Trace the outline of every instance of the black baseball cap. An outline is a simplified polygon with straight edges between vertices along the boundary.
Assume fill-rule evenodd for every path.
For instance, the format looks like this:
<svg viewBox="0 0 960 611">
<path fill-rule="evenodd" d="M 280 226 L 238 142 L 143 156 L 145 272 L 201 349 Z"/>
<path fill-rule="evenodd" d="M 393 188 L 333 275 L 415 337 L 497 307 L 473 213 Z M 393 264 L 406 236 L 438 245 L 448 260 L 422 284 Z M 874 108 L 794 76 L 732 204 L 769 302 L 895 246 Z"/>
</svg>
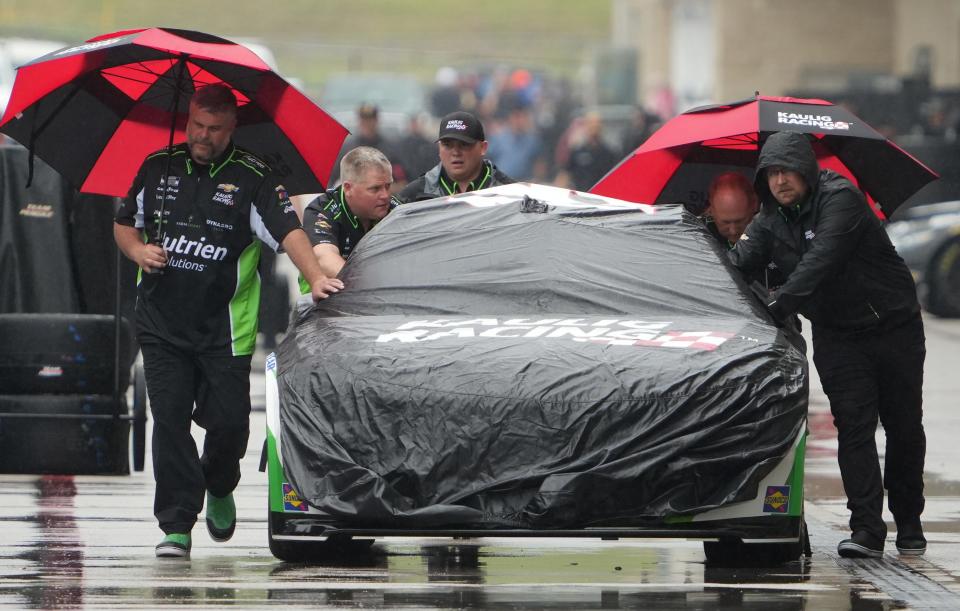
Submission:
<svg viewBox="0 0 960 611">
<path fill-rule="evenodd" d="M 438 141 L 445 139 L 455 139 L 470 144 L 485 140 L 484 128 L 478 118 L 469 112 L 462 111 L 458 111 L 449 114 L 443 117 L 440 122 Z"/>
</svg>

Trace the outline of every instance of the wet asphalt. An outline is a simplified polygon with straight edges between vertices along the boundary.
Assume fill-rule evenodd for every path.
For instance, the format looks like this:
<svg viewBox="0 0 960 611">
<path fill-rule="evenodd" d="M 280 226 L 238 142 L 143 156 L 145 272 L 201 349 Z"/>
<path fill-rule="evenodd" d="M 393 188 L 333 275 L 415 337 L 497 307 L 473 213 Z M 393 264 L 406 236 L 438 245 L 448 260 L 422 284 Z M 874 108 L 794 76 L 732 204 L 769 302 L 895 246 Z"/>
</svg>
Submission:
<svg viewBox="0 0 960 611">
<path fill-rule="evenodd" d="M 263 411 L 253 413 L 251 439 L 237 496 L 239 523 L 235 537 L 227 543 L 213 543 L 200 522 L 195 530 L 191 561 L 155 559 L 152 549 L 161 536 L 152 515 L 153 484 L 148 457 L 146 471 L 125 476 L 0 475 L 0 607 L 21 609 L 192 608 L 220 606 L 242 609 L 276 606 L 289 609 L 318 608 L 694 609 L 821 610 L 960 609 L 960 414 L 956 409 L 960 388 L 960 321 L 926 318 L 928 349 L 925 388 L 925 423 L 928 437 L 926 530 L 930 548 L 923 558 L 901 558 L 893 546 L 893 525 L 883 560 L 850 560 L 837 557 L 836 543 L 847 535 L 845 503 L 836 464 L 836 434 L 817 379 L 811 385 L 810 430 L 806 468 L 806 510 L 813 556 L 773 569 L 722 569 L 705 566 L 701 543 L 681 540 L 475 539 L 394 538 L 378 541 L 367 550 L 307 565 L 274 560 L 267 547 L 266 475 L 257 470 L 264 427 Z M 254 373 L 254 405 L 263 406 L 262 374 Z"/>
</svg>

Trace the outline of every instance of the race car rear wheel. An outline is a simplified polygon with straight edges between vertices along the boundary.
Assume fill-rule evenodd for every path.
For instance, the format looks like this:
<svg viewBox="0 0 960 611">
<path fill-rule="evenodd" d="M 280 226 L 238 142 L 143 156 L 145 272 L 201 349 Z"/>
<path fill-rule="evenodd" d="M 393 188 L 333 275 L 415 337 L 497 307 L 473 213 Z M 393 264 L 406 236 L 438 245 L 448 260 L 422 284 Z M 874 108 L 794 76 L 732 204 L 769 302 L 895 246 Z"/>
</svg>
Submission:
<svg viewBox="0 0 960 611">
<path fill-rule="evenodd" d="M 960 317 L 960 239 L 954 239 L 943 247 L 933 259 L 929 273 L 929 292 L 927 300 L 927 309 L 930 313 L 943 317 Z"/>
</svg>

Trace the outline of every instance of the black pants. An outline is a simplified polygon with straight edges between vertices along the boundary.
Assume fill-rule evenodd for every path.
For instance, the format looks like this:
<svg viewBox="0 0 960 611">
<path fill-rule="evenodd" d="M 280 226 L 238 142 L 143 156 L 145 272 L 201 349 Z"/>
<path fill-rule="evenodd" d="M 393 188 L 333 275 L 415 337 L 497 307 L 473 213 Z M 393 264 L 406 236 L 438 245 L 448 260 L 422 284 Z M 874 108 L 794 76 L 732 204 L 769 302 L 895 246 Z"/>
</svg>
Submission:
<svg viewBox="0 0 960 611">
<path fill-rule="evenodd" d="M 885 538 L 887 529 L 882 517 L 884 486 L 888 492 L 889 507 L 899 525 L 918 518 L 924 509 L 923 476 L 926 441 L 922 421 L 922 388 L 925 341 L 922 320 L 918 317 L 896 328 L 878 333 L 848 336 L 814 330 L 814 361 L 830 404 L 838 434 L 838 458 L 843 483 L 851 513 L 850 527 L 853 531 L 864 530 L 881 539 Z M 875 438 L 878 419 L 884 428 L 886 439 L 884 474 L 882 479 Z"/>
<path fill-rule="evenodd" d="M 165 343 L 142 343 L 144 366 L 153 422 L 152 455 L 156 486 L 153 510 L 161 528 L 167 534 L 190 532 L 204 503 L 205 491 L 221 498 L 233 491 L 240 480 L 239 462 L 245 453 L 249 435 L 250 393 L 249 382 L 251 356 L 210 356 L 184 351 Z M 202 457 L 198 456 L 197 445 L 190 432 L 192 420 L 206 430 Z"/>
</svg>

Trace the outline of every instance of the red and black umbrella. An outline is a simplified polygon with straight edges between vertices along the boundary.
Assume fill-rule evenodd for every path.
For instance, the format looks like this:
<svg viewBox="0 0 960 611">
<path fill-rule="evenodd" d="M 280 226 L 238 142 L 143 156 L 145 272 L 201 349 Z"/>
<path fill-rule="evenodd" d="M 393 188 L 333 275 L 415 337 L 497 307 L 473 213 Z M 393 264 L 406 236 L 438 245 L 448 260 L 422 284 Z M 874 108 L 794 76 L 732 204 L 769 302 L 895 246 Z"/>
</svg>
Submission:
<svg viewBox="0 0 960 611">
<path fill-rule="evenodd" d="M 223 83 L 233 89 L 239 104 L 235 141 L 264 159 L 282 179 L 290 193 L 322 192 L 348 130 L 278 75 L 248 48 L 216 36 L 185 30 L 153 28 L 118 32 L 93 38 L 83 44 L 51 53 L 20 68 L 4 115 L 0 123 L 0 130 L 29 148 L 83 192 L 124 196 L 146 154 L 183 139 L 190 94 L 206 84 Z"/>
<path fill-rule="evenodd" d="M 904 201 L 938 175 L 846 109 L 823 100 L 757 96 L 736 102 L 692 109 L 669 120 L 632 154 L 612 170 L 592 188 L 591 192 L 624 200 L 651 203 L 683 202 L 695 208 L 704 206 L 707 188 L 712 177 L 726 170 L 740 171 L 751 178 L 761 146 L 767 135 L 781 130 L 808 133 L 821 168 L 833 170 L 850 178 L 867 196 L 879 216 L 889 216 Z"/>
</svg>

